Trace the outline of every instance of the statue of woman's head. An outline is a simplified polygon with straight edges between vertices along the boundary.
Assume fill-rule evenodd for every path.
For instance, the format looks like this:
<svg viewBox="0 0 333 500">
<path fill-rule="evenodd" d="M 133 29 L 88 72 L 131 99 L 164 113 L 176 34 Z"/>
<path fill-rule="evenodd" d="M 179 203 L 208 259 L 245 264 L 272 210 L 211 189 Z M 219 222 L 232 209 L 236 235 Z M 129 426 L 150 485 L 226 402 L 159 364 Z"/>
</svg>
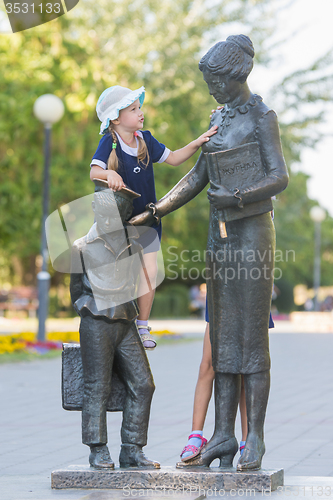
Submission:
<svg viewBox="0 0 333 500">
<path fill-rule="evenodd" d="M 204 73 L 209 73 L 214 75 L 227 77 L 244 84 L 252 69 L 253 65 L 254 50 L 252 42 L 248 36 L 240 34 L 242 35 L 231 35 L 224 41 L 216 43 L 201 59 L 199 65 L 199 69 Z"/>
</svg>

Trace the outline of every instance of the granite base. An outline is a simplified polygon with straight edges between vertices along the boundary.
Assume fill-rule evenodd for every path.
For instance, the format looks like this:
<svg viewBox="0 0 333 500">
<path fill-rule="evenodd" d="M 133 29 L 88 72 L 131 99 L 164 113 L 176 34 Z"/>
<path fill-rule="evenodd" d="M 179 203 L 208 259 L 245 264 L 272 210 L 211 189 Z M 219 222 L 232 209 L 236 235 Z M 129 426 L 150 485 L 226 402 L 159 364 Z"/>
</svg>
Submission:
<svg viewBox="0 0 333 500">
<path fill-rule="evenodd" d="M 55 489 L 68 489 L 72 488 L 85 489 L 120 489 L 127 492 L 133 489 L 148 489 L 155 490 L 161 497 L 162 491 L 175 490 L 182 492 L 187 491 L 191 493 L 205 494 L 209 489 L 221 496 L 220 490 L 227 491 L 234 490 L 273 491 L 284 484 L 284 469 L 270 470 L 263 470 L 247 472 L 238 472 L 234 469 L 206 468 L 193 468 L 189 470 L 176 469 L 175 467 L 163 467 L 158 470 L 130 469 L 96 470 L 89 466 L 73 465 L 65 469 L 53 471 L 51 475 L 51 486 Z M 212 497 L 214 493 L 208 493 Z"/>
</svg>

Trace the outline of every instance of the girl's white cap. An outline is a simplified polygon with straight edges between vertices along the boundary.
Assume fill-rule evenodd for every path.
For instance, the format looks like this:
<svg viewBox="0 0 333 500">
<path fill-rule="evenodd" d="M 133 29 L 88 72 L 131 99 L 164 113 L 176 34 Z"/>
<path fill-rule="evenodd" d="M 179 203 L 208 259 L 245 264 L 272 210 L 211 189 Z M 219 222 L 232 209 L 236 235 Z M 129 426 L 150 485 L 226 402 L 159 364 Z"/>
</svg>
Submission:
<svg viewBox="0 0 333 500">
<path fill-rule="evenodd" d="M 127 88 L 117 85 L 109 88 L 104 91 L 99 98 L 96 107 L 97 116 L 102 123 L 100 129 L 101 136 L 107 132 L 110 121 L 119 118 L 119 110 L 126 108 L 135 101 L 139 99 L 141 107 L 145 97 L 145 89 L 143 86 L 138 89 L 133 91 Z"/>
</svg>

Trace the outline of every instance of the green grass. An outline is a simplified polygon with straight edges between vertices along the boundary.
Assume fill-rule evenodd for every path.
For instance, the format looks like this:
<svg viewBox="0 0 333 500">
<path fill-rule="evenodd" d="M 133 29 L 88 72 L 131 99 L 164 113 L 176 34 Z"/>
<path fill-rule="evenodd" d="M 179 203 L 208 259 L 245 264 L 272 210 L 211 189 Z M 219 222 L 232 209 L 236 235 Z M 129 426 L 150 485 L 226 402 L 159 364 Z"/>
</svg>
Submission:
<svg viewBox="0 0 333 500">
<path fill-rule="evenodd" d="M 159 336 L 155 336 L 157 342 L 157 346 L 168 345 L 175 343 L 183 343 L 203 340 L 197 337 L 181 337 L 175 338 L 169 337 L 165 338 L 163 337 L 159 338 Z"/>
</svg>

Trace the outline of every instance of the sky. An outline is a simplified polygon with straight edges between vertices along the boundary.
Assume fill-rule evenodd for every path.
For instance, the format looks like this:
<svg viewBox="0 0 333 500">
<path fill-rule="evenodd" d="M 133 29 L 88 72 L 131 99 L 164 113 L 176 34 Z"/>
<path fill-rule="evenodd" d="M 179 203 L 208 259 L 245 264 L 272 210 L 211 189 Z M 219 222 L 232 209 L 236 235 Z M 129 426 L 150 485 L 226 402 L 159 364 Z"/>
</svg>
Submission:
<svg viewBox="0 0 333 500">
<path fill-rule="evenodd" d="M 270 69 L 272 81 L 275 75 L 280 79 L 281 71 L 287 74 L 295 70 L 308 67 L 311 63 L 331 49 L 333 49 L 333 31 L 332 27 L 333 5 L 333 0 L 296 0 L 293 5 L 280 15 L 278 19 L 278 38 L 289 38 L 293 33 L 297 32 L 280 50 L 279 62 L 275 69 Z M 301 156 L 301 163 L 293 166 L 295 170 L 299 169 L 311 176 L 308 182 L 308 194 L 310 198 L 314 199 L 333 216 L 333 195 L 331 185 L 333 188 L 333 161 L 332 157 L 333 135 L 333 103 L 331 104 L 326 122 L 320 127 L 328 136 L 317 145 L 315 149 L 304 149 Z M 268 79 L 267 85 L 271 84 Z"/>
<path fill-rule="evenodd" d="M 308 149 L 303 152 L 302 157 L 301 170 L 312 176 L 308 183 L 308 193 L 310 198 L 316 199 L 323 208 L 327 209 L 331 216 L 333 216 L 333 194 L 330 188 L 333 184 L 333 160 L 332 156 L 333 136 L 333 106 L 331 106 L 327 121 L 322 127 L 328 135 L 314 150 Z M 312 59 L 323 54 L 328 50 L 333 48 L 333 32 L 332 30 L 333 0 L 316 0 L 316 2 L 305 0 L 298 0 L 300 15 L 308 25 L 303 34 L 298 37 L 306 44 L 306 49 L 302 53 L 297 53 L 297 59 L 302 60 L 307 57 Z"/>
<path fill-rule="evenodd" d="M 268 74 L 264 79 L 259 76 L 256 82 L 255 71 L 250 76 L 250 84 L 253 91 L 260 94 L 265 98 L 265 85 L 271 85 L 276 78 L 280 79 L 282 70 L 286 75 L 294 70 L 308 67 L 310 63 L 325 53 L 333 47 L 333 31 L 332 26 L 333 0 L 294 0 L 288 8 L 281 12 L 277 19 L 277 39 L 288 39 L 288 43 L 284 44 L 277 53 L 277 60 L 275 68 L 271 67 Z M 314 199 L 333 216 L 333 196 L 330 188 L 333 184 L 333 164 L 332 155 L 333 133 L 333 102 L 326 123 L 322 123 L 322 128 L 328 136 L 318 144 L 315 149 L 304 149 L 301 158 L 301 163 L 292 167 L 296 170 L 298 169 L 310 175 L 308 183 L 308 194 L 310 198 Z M 0 25 L 0 32 L 10 31 L 9 24 L 2 14 L 2 21 Z"/>
</svg>

